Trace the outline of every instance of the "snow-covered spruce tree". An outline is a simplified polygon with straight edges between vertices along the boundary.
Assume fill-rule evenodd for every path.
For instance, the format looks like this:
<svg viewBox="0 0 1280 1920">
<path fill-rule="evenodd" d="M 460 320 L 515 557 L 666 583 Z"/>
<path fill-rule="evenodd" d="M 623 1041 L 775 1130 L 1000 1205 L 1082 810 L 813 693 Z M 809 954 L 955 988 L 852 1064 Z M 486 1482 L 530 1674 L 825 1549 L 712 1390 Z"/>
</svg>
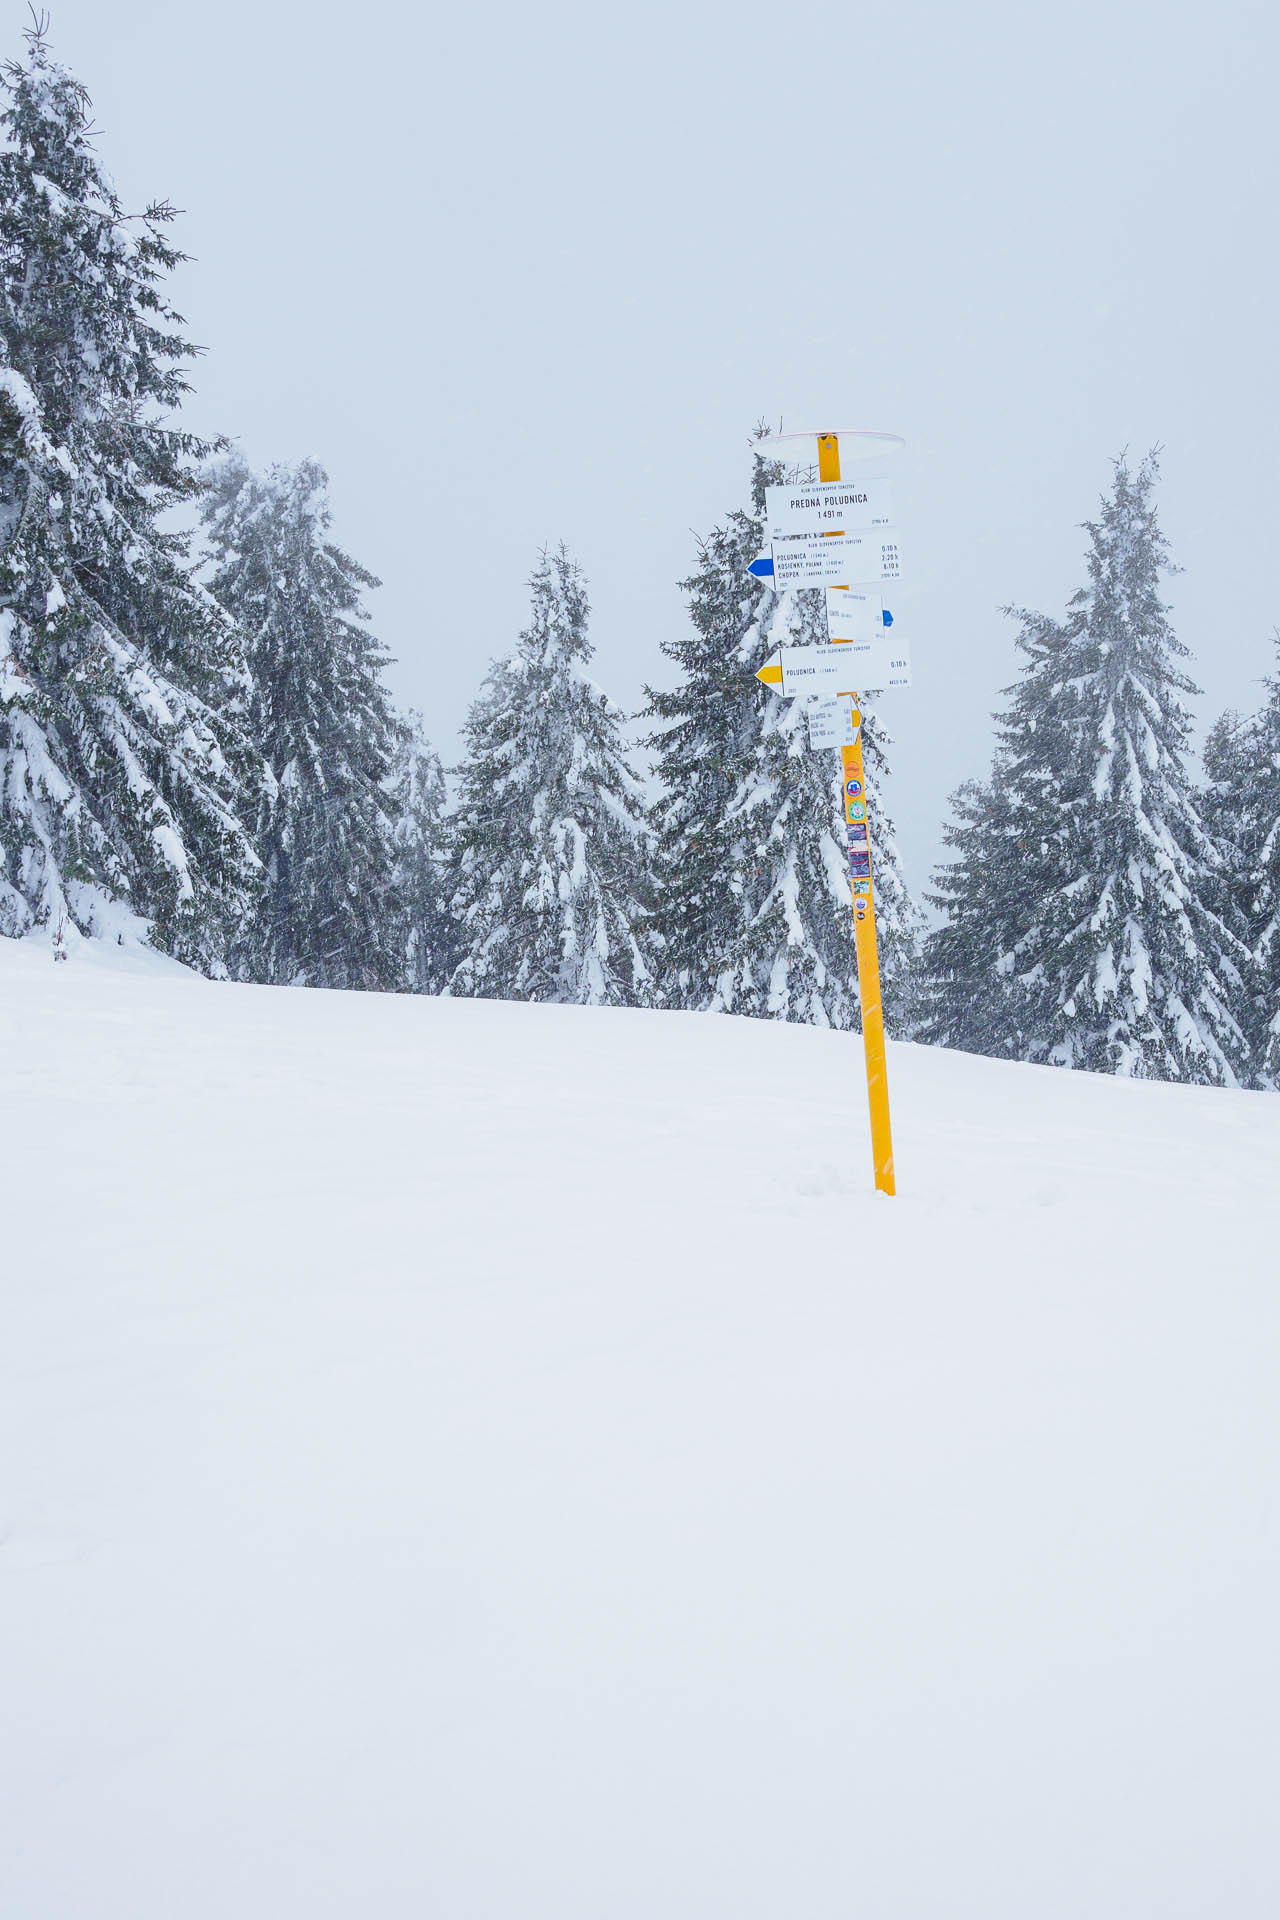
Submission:
<svg viewBox="0 0 1280 1920">
<path fill-rule="evenodd" d="M 954 858 L 936 871 L 931 902 L 945 911 L 945 921 L 928 936 L 922 969 L 920 1037 L 935 1044 L 1011 1059 L 1036 1058 L 1039 1037 L 1053 1022 L 1055 982 L 1033 963 L 1024 968 L 1018 962 L 1024 940 L 1032 937 L 1063 876 L 1080 857 L 1081 813 L 1091 805 L 1090 764 L 1083 744 L 1089 729 L 1070 632 L 1045 616 L 1024 612 L 1016 644 L 1026 659 L 1022 680 L 1006 691 L 1010 707 L 996 718 L 997 751 L 989 780 L 965 782 L 952 798 L 952 819 L 943 827 L 943 838 Z"/>
<path fill-rule="evenodd" d="M 395 811 L 396 890 L 403 919 L 403 942 L 410 990 L 433 995 L 442 992 L 459 957 L 458 929 L 449 905 L 450 894 L 448 797 L 441 758 L 424 736 L 420 714 L 409 712 L 389 783 Z"/>
<path fill-rule="evenodd" d="M 1244 719 L 1233 713 L 1225 714 L 1207 736 L 1204 757 L 1209 783 L 1204 802 L 1206 821 L 1218 840 L 1227 865 L 1231 924 L 1248 945 L 1255 965 L 1244 1023 L 1253 1044 L 1255 1075 L 1259 1084 L 1280 1088 L 1280 674 L 1265 681 L 1266 697 L 1259 713 Z"/>
<path fill-rule="evenodd" d="M 782 478 L 781 469 L 755 458 L 751 512 L 736 511 L 702 543 L 699 568 L 684 585 L 690 601 L 690 628 L 661 645 L 684 676 L 672 691 L 649 689 L 648 715 L 662 723 L 650 738 L 663 790 L 653 809 L 664 1003 L 848 1028 L 859 1024 L 856 963 L 846 863 L 839 756 L 809 750 L 804 708 L 763 688 L 754 676 L 776 644 L 827 644 L 824 594 L 800 591 L 779 597 L 746 572 L 763 541 L 764 488 Z M 891 823 L 883 810 L 884 738 L 867 698 L 864 736 L 886 1018 L 901 1032 L 909 1023 L 918 921 L 902 879 Z"/>
<path fill-rule="evenodd" d="M 586 675 L 594 649 L 588 635 L 588 604 L 583 576 L 563 545 L 542 555 L 532 577 L 532 614 L 513 655 L 493 666 L 466 723 L 458 807 L 452 825 L 454 891 L 452 904 L 465 950 L 447 989 L 451 995 L 615 1005 L 640 1004 L 648 998 L 650 974 L 642 932 L 650 903 L 649 846 L 638 780 L 628 762 L 623 739 L 624 715 Z"/>
<path fill-rule="evenodd" d="M 1249 952 L 1222 918 L 1224 864 L 1186 767 L 1190 719 L 1182 698 L 1197 691 L 1176 663 L 1187 654 L 1172 631 L 1160 593 L 1160 573 L 1172 570 L 1153 502 L 1157 465 L 1154 453 L 1133 473 L 1122 458 L 1097 522 L 1089 522 L 1088 585 L 1076 595 L 1062 624 L 1024 613 L 1018 643 L 1028 662 L 999 728 L 995 766 L 988 786 L 964 791 L 949 838 L 959 857 L 938 875 L 936 896 L 950 920 L 928 943 L 932 1008 L 925 1032 L 952 1045 L 1131 1076 L 1235 1085 L 1248 1078 L 1248 1047 L 1235 1011 L 1247 992 Z"/>
<path fill-rule="evenodd" d="M 760 689 L 746 660 L 755 653 L 761 665 L 767 650 L 759 639 L 778 601 L 747 574 L 747 566 L 760 549 L 764 485 L 782 472 L 755 459 L 754 514 L 736 511 L 701 544 L 699 568 L 683 585 L 690 602 L 690 623 L 660 645 L 681 676 L 674 690 L 647 689 L 647 716 L 660 724 L 648 739 L 661 789 L 651 815 L 655 835 L 656 925 L 661 959 L 661 999 L 668 1006 L 701 1010 L 711 1005 L 729 956 L 737 948 L 743 925 L 740 872 L 745 852 L 741 823 L 732 817 L 732 802 L 749 767 L 760 733 Z"/>
<path fill-rule="evenodd" d="M 234 627 L 193 580 L 185 537 L 160 526 L 163 513 L 198 493 L 197 464 L 211 449 L 166 422 L 188 388 L 184 370 L 193 352 L 162 292 L 163 278 L 182 257 L 163 236 L 172 211 L 162 204 L 126 217 L 91 145 L 87 93 L 52 57 L 38 29 L 25 60 L 2 69 L 4 146 L 0 151 L 0 934 L 66 922 L 88 935 L 133 924 L 162 948 L 209 972 L 220 971 L 225 944 L 251 899 L 258 868 L 240 814 L 260 775 L 243 723 L 247 684 Z"/>
<path fill-rule="evenodd" d="M 1256 1057 L 1256 1072 L 1259 1083 L 1280 1090 L 1280 672 L 1267 682 L 1268 700 L 1259 717 L 1258 730 L 1261 745 L 1259 773 L 1261 790 L 1264 796 L 1266 833 L 1259 846 L 1256 863 L 1257 890 L 1253 906 L 1256 915 L 1252 951 L 1258 973 L 1265 1032 Z"/>
<path fill-rule="evenodd" d="M 388 782 L 401 731 L 382 680 L 388 656 L 370 629 L 360 595 L 380 583 L 331 540 L 326 471 L 312 460 L 257 476 L 235 457 L 210 474 L 205 515 L 213 564 L 212 592 L 244 635 L 252 683 L 251 722 L 271 775 L 256 820 L 256 841 L 265 876 L 258 914 L 236 951 L 236 970 L 243 979 L 317 987 L 397 990 L 407 985 L 401 918 L 396 892 L 395 810 Z"/>
</svg>

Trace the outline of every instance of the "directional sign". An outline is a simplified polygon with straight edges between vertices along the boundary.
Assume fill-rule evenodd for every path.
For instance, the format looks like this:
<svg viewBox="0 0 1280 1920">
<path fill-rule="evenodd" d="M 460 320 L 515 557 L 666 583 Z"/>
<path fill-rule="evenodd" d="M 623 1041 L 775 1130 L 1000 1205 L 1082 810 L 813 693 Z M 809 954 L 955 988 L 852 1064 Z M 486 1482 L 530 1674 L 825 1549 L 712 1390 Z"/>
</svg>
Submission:
<svg viewBox="0 0 1280 1920">
<path fill-rule="evenodd" d="M 856 722 L 852 702 L 848 696 L 835 700 L 812 701 L 806 705 L 810 749 L 817 751 L 853 745 L 858 737 L 860 716 Z"/>
<path fill-rule="evenodd" d="M 854 651 L 850 646 L 781 647 L 776 658 L 759 670 L 756 677 L 766 684 L 778 685 L 784 698 L 813 694 L 830 696 L 857 691 L 850 664 Z"/>
<path fill-rule="evenodd" d="M 758 579 L 772 582 L 774 573 L 772 553 L 766 553 L 756 556 L 749 564 L 747 570 L 749 574 Z"/>
<path fill-rule="evenodd" d="M 911 684 L 909 654 L 896 643 L 872 642 L 806 647 L 785 647 L 755 675 L 762 683 L 779 688 L 784 699 L 811 694 L 829 696 L 861 690 Z"/>
<path fill-rule="evenodd" d="M 828 635 L 832 640 L 879 641 L 893 625 L 893 613 L 886 613 L 881 593 L 860 589 L 828 588 L 826 594 Z"/>
<path fill-rule="evenodd" d="M 771 543 L 802 534 L 849 531 L 888 526 L 892 519 L 889 483 L 880 477 L 848 482 L 821 482 L 804 485 L 766 488 L 767 537 Z"/>
<path fill-rule="evenodd" d="M 841 584 L 849 586 L 873 585 L 900 578 L 900 546 L 896 535 L 890 528 L 869 532 L 855 532 L 824 537 L 820 535 L 776 541 L 773 546 L 774 584 L 777 591 Z"/>
</svg>

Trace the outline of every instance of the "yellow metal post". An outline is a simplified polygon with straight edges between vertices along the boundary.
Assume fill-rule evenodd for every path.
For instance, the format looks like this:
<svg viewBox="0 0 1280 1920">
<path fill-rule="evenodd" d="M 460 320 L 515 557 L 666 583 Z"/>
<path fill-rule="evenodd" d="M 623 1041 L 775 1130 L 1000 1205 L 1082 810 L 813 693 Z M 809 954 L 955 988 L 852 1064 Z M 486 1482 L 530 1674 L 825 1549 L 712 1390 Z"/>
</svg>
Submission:
<svg viewBox="0 0 1280 1920">
<path fill-rule="evenodd" d="M 896 1193 L 874 897 L 874 878 L 869 857 L 865 891 L 859 891 L 859 879 L 851 877 L 855 941 L 868 1091 L 875 1188 L 891 1195 Z M 860 728 L 855 744 L 841 748 L 843 813 L 846 823 L 855 826 L 868 820 L 864 764 Z M 818 435 L 820 480 L 837 482 L 841 476 L 837 434 Z M 870 857 L 869 830 L 866 843 Z"/>
</svg>

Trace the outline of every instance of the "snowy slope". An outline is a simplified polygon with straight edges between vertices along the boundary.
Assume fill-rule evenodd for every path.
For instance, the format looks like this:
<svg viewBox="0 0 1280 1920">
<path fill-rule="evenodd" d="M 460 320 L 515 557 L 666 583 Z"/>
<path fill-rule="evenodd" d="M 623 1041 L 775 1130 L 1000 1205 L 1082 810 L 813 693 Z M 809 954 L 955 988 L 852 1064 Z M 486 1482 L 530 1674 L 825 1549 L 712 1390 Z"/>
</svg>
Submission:
<svg viewBox="0 0 1280 1920">
<path fill-rule="evenodd" d="M 891 1056 L 901 1196 L 872 1196 L 857 1040 L 722 1018 L 221 987 L 96 945 L 55 969 L 45 945 L 0 942 L 0 1111 L 6 1196 L 0 1376 L 1 1914 L 16 1920 L 800 1920 L 1272 1918 L 1280 1899 L 1273 1824 L 1279 1742 L 1277 1537 L 1280 1099 L 1108 1081 L 897 1046 Z"/>
</svg>

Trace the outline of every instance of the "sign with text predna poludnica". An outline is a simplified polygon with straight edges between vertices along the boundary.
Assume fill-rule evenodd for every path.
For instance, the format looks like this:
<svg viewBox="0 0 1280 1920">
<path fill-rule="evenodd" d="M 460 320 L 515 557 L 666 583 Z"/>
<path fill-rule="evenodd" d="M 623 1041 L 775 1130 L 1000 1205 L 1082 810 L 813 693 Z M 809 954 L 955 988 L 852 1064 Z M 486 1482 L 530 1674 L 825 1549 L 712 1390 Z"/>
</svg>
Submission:
<svg viewBox="0 0 1280 1920">
<path fill-rule="evenodd" d="M 819 482 L 801 486 L 778 486 L 766 488 L 767 539 L 772 543 L 797 536 L 863 530 L 892 525 L 890 486 L 881 476 L 854 482 Z"/>
</svg>

